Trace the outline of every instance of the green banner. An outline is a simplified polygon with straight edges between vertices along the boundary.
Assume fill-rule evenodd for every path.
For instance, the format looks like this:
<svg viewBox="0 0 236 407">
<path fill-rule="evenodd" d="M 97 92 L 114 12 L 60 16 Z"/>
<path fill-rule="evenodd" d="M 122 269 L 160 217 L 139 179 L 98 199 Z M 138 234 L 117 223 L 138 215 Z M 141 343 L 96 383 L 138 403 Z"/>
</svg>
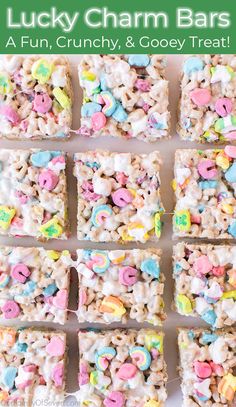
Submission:
<svg viewBox="0 0 236 407">
<path fill-rule="evenodd" d="M 60 0 L 42 0 L 38 2 L 26 0 L 1 0 L 0 24 L 1 28 L 0 45 L 0 53 L 58 53 L 62 54 L 105 53 L 236 53 L 236 7 L 235 0 L 198 0 L 168 0 L 164 2 L 159 0 L 121 0 L 117 1 L 111 0 L 98 1 Z"/>
</svg>

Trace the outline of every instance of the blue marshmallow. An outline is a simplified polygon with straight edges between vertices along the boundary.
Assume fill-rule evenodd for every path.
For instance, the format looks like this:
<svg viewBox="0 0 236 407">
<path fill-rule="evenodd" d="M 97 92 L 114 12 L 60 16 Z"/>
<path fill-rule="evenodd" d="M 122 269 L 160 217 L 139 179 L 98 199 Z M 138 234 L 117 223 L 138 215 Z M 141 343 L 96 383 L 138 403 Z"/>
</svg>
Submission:
<svg viewBox="0 0 236 407">
<path fill-rule="evenodd" d="M 46 288 L 43 289 L 43 293 L 45 297 L 48 297 L 53 295 L 58 289 L 56 285 L 57 284 L 51 283 L 53 284 L 49 284 Z"/>
<path fill-rule="evenodd" d="M 47 151 L 39 151 L 41 152 L 33 153 L 31 156 L 31 161 L 34 166 L 37 167 L 41 168 L 42 167 L 47 167 L 48 164 L 51 159 L 51 152 Z"/>
<path fill-rule="evenodd" d="M 22 353 L 26 352 L 28 348 L 28 345 L 27 344 L 22 342 L 21 344 L 21 342 L 17 342 L 16 344 L 16 348 L 17 352 Z"/>
<path fill-rule="evenodd" d="M 147 67 L 149 65 L 150 61 L 150 59 L 148 55 L 137 54 L 135 55 L 130 55 L 128 59 L 128 61 L 129 65 L 133 66 L 142 67 Z"/>
<path fill-rule="evenodd" d="M 106 83 L 106 79 L 104 75 L 103 74 L 100 78 L 100 86 L 102 91 L 104 91 L 108 90 Z"/>
<path fill-rule="evenodd" d="M 50 151 L 52 158 L 54 158 L 62 155 L 64 154 L 60 151 Z"/>
<path fill-rule="evenodd" d="M 217 318 L 216 314 L 214 310 L 211 310 L 207 311 L 201 316 L 204 321 L 209 324 L 213 326 L 214 325 Z"/>
<path fill-rule="evenodd" d="M 182 266 L 180 264 L 176 263 L 174 267 L 174 274 L 178 274 L 181 273 L 182 269 Z"/>
<path fill-rule="evenodd" d="M 29 281 L 25 284 L 25 288 L 23 292 L 22 293 L 23 296 L 27 296 L 31 294 L 33 291 L 34 293 L 34 291 L 36 287 L 36 283 L 33 281 Z"/>
<path fill-rule="evenodd" d="M 193 340 L 195 336 L 194 332 L 193 331 L 189 331 L 188 334 L 188 338 L 191 340 Z"/>
<path fill-rule="evenodd" d="M 18 368 L 9 366 L 10 367 L 7 367 L 3 370 L 1 378 L 2 383 L 9 389 L 12 389 L 14 386 L 15 379 L 17 374 L 17 369 Z"/>
<path fill-rule="evenodd" d="M 100 112 L 102 110 L 102 106 L 100 104 L 93 102 L 88 102 L 83 105 L 81 109 L 81 115 L 84 117 L 90 117 L 95 113 Z"/>
<path fill-rule="evenodd" d="M 202 395 L 201 395 L 198 393 L 196 394 L 199 400 L 204 402 L 205 401 L 209 400 L 210 398 L 210 397 Z"/>
<path fill-rule="evenodd" d="M 225 176 L 226 180 L 230 183 L 236 183 L 236 162 L 234 162 L 232 166 L 229 168 L 225 174 Z"/>
<path fill-rule="evenodd" d="M 202 336 L 201 340 L 204 345 L 208 345 L 207 344 L 215 342 L 218 338 L 218 335 L 214 334 L 209 334 L 211 333 L 204 332 L 202 335 Z"/>
<path fill-rule="evenodd" d="M 204 64 L 202 60 L 200 58 L 196 57 L 191 57 L 187 59 L 184 64 L 184 73 L 188 75 L 190 75 L 194 72 L 200 71 L 203 70 L 204 66 Z"/>
<path fill-rule="evenodd" d="M 117 121 L 118 122 L 125 122 L 127 120 L 128 116 L 128 115 L 120 103 L 116 105 L 118 106 L 117 107 L 115 111 L 112 115 L 113 119 Z"/>
<path fill-rule="evenodd" d="M 236 221 L 235 221 L 229 226 L 228 231 L 235 239 L 236 237 Z"/>
<path fill-rule="evenodd" d="M 209 181 L 201 181 L 200 180 L 199 185 L 202 190 L 211 189 L 215 189 L 217 187 L 218 183 L 216 180 L 213 180 Z"/>
<path fill-rule="evenodd" d="M 160 275 L 160 269 L 159 265 L 154 259 L 150 258 L 143 261 L 141 265 L 141 271 L 146 273 L 149 275 L 153 276 L 153 277 L 158 279 Z"/>
</svg>

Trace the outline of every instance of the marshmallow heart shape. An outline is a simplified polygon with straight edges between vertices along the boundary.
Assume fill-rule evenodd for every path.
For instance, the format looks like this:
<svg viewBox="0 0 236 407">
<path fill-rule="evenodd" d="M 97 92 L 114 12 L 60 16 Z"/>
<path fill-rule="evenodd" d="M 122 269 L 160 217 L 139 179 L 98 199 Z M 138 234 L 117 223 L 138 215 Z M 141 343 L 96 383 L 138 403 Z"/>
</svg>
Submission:
<svg viewBox="0 0 236 407">
<path fill-rule="evenodd" d="M 207 89 L 202 89 L 198 88 L 190 92 L 190 96 L 193 102 L 198 106 L 202 106 L 206 105 L 210 102 L 211 98 L 211 94 L 209 90 Z"/>
<path fill-rule="evenodd" d="M 52 356 L 61 356 L 64 354 L 65 350 L 65 344 L 63 340 L 58 336 L 53 336 L 50 341 L 46 347 L 46 352 Z"/>
<path fill-rule="evenodd" d="M 56 295 L 53 299 L 53 305 L 59 309 L 66 309 L 68 300 L 68 293 L 66 289 L 61 289 L 63 290 L 59 290 Z"/>
</svg>

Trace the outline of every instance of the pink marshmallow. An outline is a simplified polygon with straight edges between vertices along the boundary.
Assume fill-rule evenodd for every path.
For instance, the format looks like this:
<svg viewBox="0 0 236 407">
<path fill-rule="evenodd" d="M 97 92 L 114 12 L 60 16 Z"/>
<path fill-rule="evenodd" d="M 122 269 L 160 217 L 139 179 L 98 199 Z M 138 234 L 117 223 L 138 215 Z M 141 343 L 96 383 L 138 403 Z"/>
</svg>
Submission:
<svg viewBox="0 0 236 407">
<path fill-rule="evenodd" d="M 216 101 L 215 106 L 215 110 L 219 116 L 224 117 L 225 117 L 231 113 L 232 111 L 233 105 L 231 100 L 227 98 L 220 98 Z"/>
<path fill-rule="evenodd" d="M 89 376 L 86 364 L 81 362 L 80 364 L 80 368 L 78 380 L 80 386 L 85 385 L 88 383 L 89 383 Z"/>
<path fill-rule="evenodd" d="M 209 363 L 205 362 L 201 362 L 197 361 L 194 364 L 194 369 L 196 374 L 199 378 L 204 379 L 209 378 L 212 374 L 212 369 Z"/>
<path fill-rule="evenodd" d="M 148 92 L 150 89 L 150 85 L 148 81 L 144 79 L 137 79 L 135 83 L 135 87 L 139 90 L 143 92 Z"/>
<path fill-rule="evenodd" d="M 134 285 L 137 281 L 137 273 L 138 273 L 137 269 L 136 269 L 132 267 L 128 266 L 126 267 L 122 267 L 119 271 L 119 282 L 124 285 L 126 286 L 130 286 Z"/>
<path fill-rule="evenodd" d="M 2 312 L 3 312 L 5 320 L 6 319 L 12 319 L 17 318 L 20 313 L 20 309 L 18 305 L 15 301 L 11 300 L 7 301 L 6 302 L 1 308 Z"/>
<path fill-rule="evenodd" d="M 126 176 L 125 175 L 122 171 L 121 173 L 117 173 L 116 178 L 117 182 L 122 185 L 126 185 L 127 181 L 128 181 L 128 177 Z"/>
<path fill-rule="evenodd" d="M 52 375 L 53 376 L 51 376 L 54 382 L 56 387 L 61 387 L 63 385 L 64 369 L 63 363 L 59 363 L 53 368 Z"/>
<path fill-rule="evenodd" d="M 36 94 L 34 98 L 33 105 L 33 109 L 37 112 L 43 114 L 47 113 L 51 108 L 52 106 L 52 100 L 49 96 L 49 95 L 45 93 L 43 94 Z"/>
<path fill-rule="evenodd" d="M 46 351 L 52 356 L 61 356 L 64 354 L 65 350 L 65 344 L 63 340 L 59 337 L 57 336 L 53 336 L 50 341 L 46 347 Z"/>
<path fill-rule="evenodd" d="M 31 365 L 26 365 L 23 367 L 26 372 L 30 372 L 35 373 L 37 369 L 37 366 L 34 364 L 29 364 Z"/>
<path fill-rule="evenodd" d="M 20 191 L 16 191 L 15 194 L 18 198 L 21 204 L 23 205 L 27 203 L 29 198 L 28 197 L 27 195 L 26 195 Z"/>
<path fill-rule="evenodd" d="M 19 264 L 14 265 L 11 270 L 11 274 L 12 278 L 18 281 L 23 284 L 24 284 L 29 276 L 30 276 L 31 272 L 28 267 L 24 264 L 23 263 L 19 263 Z"/>
<path fill-rule="evenodd" d="M 91 118 L 92 127 L 94 131 L 98 131 L 105 127 L 107 119 L 106 118 L 105 114 L 102 112 L 97 112 L 93 114 Z"/>
<path fill-rule="evenodd" d="M 116 391 L 112 391 L 109 395 L 110 396 L 106 397 L 103 403 L 106 407 L 123 407 L 125 403 L 125 399 L 124 395 L 120 392 Z"/>
<path fill-rule="evenodd" d="M 18 384 L 17 387 L 18 389 L 25 390 L 25 388 L 26 388 L 32 385 L 33 381 L 34 380 L 27 380 L 23 382 Z"/>
<path fill-rule="evenodd" d="M 1 105 L 0 108 L 0 115 L 3 115 L 8 121 L 12 123 L 13 126 L 15 126 L 19 124 L 20 120 L 20 118 L 17 112 L 10 106 L 5 105 Z"/>
<path fill-rule="evenodd" d="M 224 372 L 224 368 L 219 364 L 217 364 L 211 361 L 210 364 L 211 367 L 213 372 L 217 374 L 215 375 L 222 376 L 223 376 Z"/>
<path fill-rule="evenodd" d="M 198 106 L 203 106 L 209 103 L 211 99 L 211 94 L 209 90 L 207 89 L 206 89 L 197 88 L 190 92 L 190 96 L 193 102 Z"/>
<path fill-rule="evenodd" d="M 226 154 L 228 157 L 233 158 L 235 159 L 236 157 L 236 146 L 226 146 L 224 150 Z"/>
<path fill-rule="evenodd" d="M 218 277 L 224 276 L 225 272 L 225 268 L 223 266 L 219 266 L 217 267 L 213 267 L 212 270 L 212 274 Z"/>
<path fill-rule="evenodd" d="M 193 265 L 193 268 L 196 273 L 196 274 L 201 275 L 207 274 L 208 273 L 212 270 L 213 266 L 209 260 L 209 259 L 206 255 L 202 255 L 197 259 L 196 260 Z"/>
<path fill-rule="evenodd" d="M 62 289 L 57 292 L 55 297 L 53 299 L 53 305 L 59 309 L 65 309 L 67 308 L 68 298 L 68 293 L 66 289 Z"/>
<path fill-rule="evenodd" d="M 133 196 L 129 190 L 124 188 L 121 188 L 117 190 L 112 194 L 113 203 L 119 207 L 124 207 L 131 203 L 133 199 Z"/>
<path fill-rule="evenodd" d="M 59 177 L 51 170 L 49 169 L 41 172 L 41 173 L 39 176 L 38 180 L 40 187 L 45 189 L 49 191 L 53 190 L 57 185 L 59 181 Z"/>
<path fill-rule="evenodd" d="M 199 164 L 198 165 L 198 171 L 201 176 L 205 179 L 212 179 L 217 177 L 217 170 L 214 166 L 214 161 L 210 160 L 211 159 L 207 159 L 205 160 L 201 160 Z"/>
<path fill-rule="evenodd" d="M 138 368 L 134 365 L 130 363 L 124 363 L 119 369 L 117 373 L 118 378 L 125 381 L 132 378 L 136 375 L 137 369 Z"/>
<path fill-rule="evenodd" d="M 236 131 L 231 131 L 233 132 L 230 132 L 224 135 L 226 140 L 236 140 Z"/>
</svg>

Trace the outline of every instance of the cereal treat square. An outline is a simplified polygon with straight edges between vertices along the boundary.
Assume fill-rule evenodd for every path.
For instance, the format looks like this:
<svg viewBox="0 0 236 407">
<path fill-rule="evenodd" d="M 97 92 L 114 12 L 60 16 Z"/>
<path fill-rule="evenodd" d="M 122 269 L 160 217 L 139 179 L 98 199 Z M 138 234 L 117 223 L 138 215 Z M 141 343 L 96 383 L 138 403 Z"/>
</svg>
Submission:
<svg viewBox="0 0 236 407">
<path fill-rule="evenodd" d="M 176 199 L 175 215 L 173 219 L 174 237 L 180 237 L 231 239 L 236 239 L 236 146 L 226 146 L 224 150 L 177 150 L 175 156 L 175 178 L 173 183 Z"/>
<path fill-rule="evenodd" d="M 66 333 L 59 331 L 52 331 L 40 329 L 33 329 L 23 328 L 17 329 L 13 327 L 0 327 L 0 395 L 1 407 L 6 405 L 28 407 L 44 405 L 62 405 L 65 397 L 65 381 L 66 355 Z"/>
<path fill-rule="evenodd" d="M 80 361 L 79 382 L 80 388 L 79 393 L 80 407 L 84 407 L 88 405 L 102 407 L 100 406 L 112 407 L 110 406 L 129 407 L 163 407 L 167 396 L 165 384 L 167 380 L 166 366 L 163 354 L 163 345 L 164 333 L 142 329 L 140 331 L 132 330 L 120 330 L 116 329 L 111 331 L 84 331 L 79 333 L 79 351 Z"/>
<path fill-rule="evenodd" d="M 75 161 L 74 174 L 77 178 L 78 190 L 78 240 L 84 239 L 99 242 L 114 241 L 118 241 L 126 243 L 134 241 L 143 243 L 155 236 L 159 239 L 161 232 L 161 228 L 160 215 L 163 210 L 160 195 L 160 183 L 159 172 L 161 162 L 159 152 L 155 151 L 147 155 L 145 154 L 139 155 L 128 153 L 111 153 L 107 151 L 93 151 L 75 154 Z"/>
<path fill-rule="evenodd" d="M 126 139 L 135 138 L 148 142 L 153 142 L 161 138 L 169 136 L 169 128 L 170 114 L 168 111 L 168 82 L 165 78 L 166 59 L 160 55 L 122 55 L 114 54 L 112 55 L 84 55 L 79 67 L 79 80 L 84 93 L 83 104 L 81 111 L 81 126 L 79 134 L 92 137 L 103 136 L 111 136 L 122 137 Z"/>
<path fill-rule="evenodd" d="M 125 324 L 129 319 L 133 319 L 140 323 L 146 321 L 154 325 L 162 325 L 162 321 L 166 318 L 163 308 L 164 275 L 160 271 L 160 262 L 161 250 L 155 249 L 150 249 L 142 250 L 137 249 L 133 250 L 116 250 L 112 251 L 94 250 L 77 250 L 77 268 L 79 280 L 79 301 L 78 316 L 79 322 L 87 322 L 110 323 L 119 321 Z"/>
<path fill-rule="evenodd" d="M 68 235 L 69 225 L 67 214 L 67 190 L 65 170 L 66 162 L 66 153 L 59 151 L 43 151 L 38 149 L 24 150 L 12 150 L 0 149 L 0 156 L 1 171 L 0 184 L 0 234 L 11 236 L 31 236 L 41 240 L 45 240 L 55 238 L 66 239 Z"/>
<path fill-rule="evenodd" d="M 234 407 L 236 400 L 236 378 L 235 374 L 236 362 L 236 333 L 235 329 L 219 330 L 193 329 L 179 328 L 178 340 L 180 359 L 180 374 L 182 381 L 181 385 L 183 396 L 183 407 Z"/>
<path fill-rule="evenodd" d="M 69 65 L 67 59 L 62 56 L 35 56 L 31 55 L 27 57 L 17 55 L 3 56 L 0 62 L 0 137 L 10 139 L 64 139 L 68 137 L 72 122 L 72 96 L 71 77 Z"/>
<path fill-rule="evenodd" d="M 181 95 L 179 111 L 179 121 L 177 130 L 181 138 L 185 140 L 195 141 L 205 143 L 215 143 L 236 142 L 236 55 L 216 55 L 206 55 L 188 56 L 184 63 L 181 86 Z"/>
<path fill-rule="evenodd" d="M 174 247 L 173 262 L 173 276 L 175 280 L 175 308 L 181 315 L 190 316 L 199 316 L 214 328 L 220 328 L 233 325 L 236 321 L 236 246 L 223 245 L 221 246 L 189 244 L 187 243 L 180 243 Z"/>
<path fill-rule="evenodd" d="M 57 323 L 63 324 L 67 321 L 67 316 L 69 285 L 70 276 L 69 274 L 72 261 L 68 251 L 58 252 L 41 248 L 5 247 L 0 247 L 0 317 L 7 320 L 17 318 L 23 321 L 51 321 Z"/>
</svg>

